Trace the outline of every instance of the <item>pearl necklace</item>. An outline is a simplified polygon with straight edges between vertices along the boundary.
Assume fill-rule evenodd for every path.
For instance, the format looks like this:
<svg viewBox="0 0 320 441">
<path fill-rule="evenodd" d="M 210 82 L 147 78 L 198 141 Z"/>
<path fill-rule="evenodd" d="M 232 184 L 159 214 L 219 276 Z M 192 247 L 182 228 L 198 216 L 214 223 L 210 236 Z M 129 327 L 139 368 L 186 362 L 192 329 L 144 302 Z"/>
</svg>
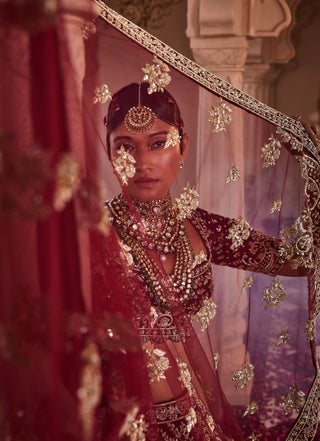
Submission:
<svg viewBox="0 0 320 441">
<path fill-rule="evenodd" d="M 165 199 L 145 202 L 134 200 L 133 201 L 141 217 L 147 239 L 144 235 L 130 212 L 128 205 L 122 193 L 111 201 L 107 202 L 114 227 L 121 238 L 130 248 L 135 262 L 140 269 L 147 282 L 151 296 L 156 304 L 164 310 L 168 309 L 165 288 L 159 280 L 156 269 L 155 262 L 152 262 L 146 248 L 153 249 L 160 253 L 160 259 L 165 260 L 168 253 L 175 253 L 175 261 L 172 274 L 167 276 L 167 280 L 184 304 L 193 295 L 192 282 L 192 275 L 193 253 L 190 241 L 186 233 L 182 221 L 178 219 L 177 212 L 174 208 L 169 193 Z"/>
</svg>

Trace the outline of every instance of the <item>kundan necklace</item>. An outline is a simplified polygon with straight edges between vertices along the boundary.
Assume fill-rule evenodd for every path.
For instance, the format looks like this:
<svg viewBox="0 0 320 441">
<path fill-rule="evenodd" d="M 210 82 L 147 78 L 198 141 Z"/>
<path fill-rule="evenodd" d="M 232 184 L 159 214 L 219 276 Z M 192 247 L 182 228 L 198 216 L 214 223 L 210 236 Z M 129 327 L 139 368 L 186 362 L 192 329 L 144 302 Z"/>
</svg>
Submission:
<svg viewBox="0 0 320 441">
<path fill-rule="evenodd" d="M 139 267 L 149 286 L 151 295 L 155 303 L 163 309 L 168 309 L 164 288 L 157 276 L 155 265 L 148 253 L 148 249 L 157 251 L 160 255 L 160 259 L 164 261 L 167 253 L 175 253 L 174 271 L 168 277 L 174 290 L 179 296 L 181 301 L 185 302 L 193 295 L 191 274 L 193 259 L 193 253 L 190 241 L 185 231 L 184 225 L 177 215 L 177 209 L 173 207 L 169 193 L 165 199 L 145 202 L 132 199 L 141 217 L 143 228 L 137 224 L 129 209 L 128 205 L 122 193 L 107 204 L 109 208 L 114 227 L 123 241 L 130 247 L 135 262 Z"/>
</svg>

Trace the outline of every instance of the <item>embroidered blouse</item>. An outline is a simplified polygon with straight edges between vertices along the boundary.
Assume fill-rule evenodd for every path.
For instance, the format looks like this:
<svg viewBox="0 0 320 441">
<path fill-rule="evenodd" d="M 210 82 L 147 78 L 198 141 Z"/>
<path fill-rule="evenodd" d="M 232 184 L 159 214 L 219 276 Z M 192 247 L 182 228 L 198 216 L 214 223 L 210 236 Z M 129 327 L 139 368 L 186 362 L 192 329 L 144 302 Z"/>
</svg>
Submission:
<svg viewBox="0 0 320 441">
<path fill-rule="evenodd" d="M 139 328 L 143 342 L 152 341 L 160 344 L 163 340 L 182 341 L 189 336 L 193 321 L 200 321 L 202 330 L 206 328 L 210 319 L 214 317 L 216 306 L 211 298 L 214 290 L 212 274 L 212 264 L 232 267 L 240 269 L 274 275 L 278 273 L 284 261 L 278 255 L 278 250 L 281 240 L 254 230 L 243 219 L 237 220 L 231 219 L 218 215 L 209 213 L 202 209 L 196 209 L 188 219 L 203 240 L 206 248 L 206 256 L 195 256 L 194 265 L 192 271 L 193 290 L 194 294 L 185 306 L 163 313 L 159 311 L 157 307 L 152 307 L 152 318 L 148 315 L 138 314 Z"/>
</svg>

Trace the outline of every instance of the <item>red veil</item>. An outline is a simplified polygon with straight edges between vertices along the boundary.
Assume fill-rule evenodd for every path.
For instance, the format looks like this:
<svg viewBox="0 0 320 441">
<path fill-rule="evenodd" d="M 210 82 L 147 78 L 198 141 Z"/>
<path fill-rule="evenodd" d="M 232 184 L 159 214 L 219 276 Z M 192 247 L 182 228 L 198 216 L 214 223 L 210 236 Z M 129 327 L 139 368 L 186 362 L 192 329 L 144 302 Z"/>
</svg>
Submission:
<svg viewBox="0 0 320 441">
<path fill-rule="evenodd" d="M 294 254 L 297 265 L 309 268 L 309 278 L 290 278 L 259 274 L 263 269 L 250 262 L 233 265 L 247 270 L 231 268 L 233 262 L 222 257 L 213 266 L 215 316 L 209 322 L 194 322 L 183 304 L 172 325 L 178 327 L 179 316 L 185 316 L 183 330 L 189 335 L 181 340 L 181 352 L 177 354 L 169 341 L 161 341 L 153 358 L 165 357 L 170 366 L 166 373 L 168 387 L 179 397 L 182 382 L 187 390 L 200 384 L 208 407 L 197 412 L 212 416 L 214 423 L 229 439 L 310 440 L 316 435 L 320 392 L 316 323 L 319 310 L 319 154 L 299 123 L 256 100 L 195 64 L 111 10 L 101 2 L 24 2 L 8 1 L 1 4 L 1 150 L 0 154 L 1 204 L 1 287 L 0 327 L 1 357 L 0 439 L 10 440 L 69 440 L 160 439 L 149 381 L 150 360 L 141 346 L 136 308 L 145 319 L 151 319 L 152 303 L 141 278 L 133 272 L 129 254 L 119 244 L 102 201 L 121 192 L 107 156 L 103 121 L 111 95 L 126 84 L 143 81 L 143 68 L 164 62 L 169 68 L 170 83 L 166 87 L 178 102 L 191 147 L 185 165 L 172 191 L 174 199 L 188 182 L 199 191 L 201 208 L 226 217 L 245 220 L 253 229 L 283 240 L 279 260 Z M 171 292 L 171 287 L 156 256 L 147 251 L 163 288 Z M 188 357 L 194 375 L 190 382 L 183 358 Z M 128 203 L 136 222 L 141 220 L 129 197 Z M 197 435 L 199 439 L 207 434 L 203 426 Z"/>
</svg>

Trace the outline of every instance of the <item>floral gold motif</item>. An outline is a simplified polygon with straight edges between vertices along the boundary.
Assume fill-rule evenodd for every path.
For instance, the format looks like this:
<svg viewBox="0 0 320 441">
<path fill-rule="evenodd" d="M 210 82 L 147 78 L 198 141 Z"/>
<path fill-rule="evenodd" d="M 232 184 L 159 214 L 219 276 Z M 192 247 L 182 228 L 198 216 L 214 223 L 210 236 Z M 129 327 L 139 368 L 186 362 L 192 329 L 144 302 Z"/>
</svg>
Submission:
<svg viewBox="0 0 320 441">
<path fill-rule="evenodd" d="M 187 424 L 187 432 L 190 433 L 193 427 L 196 425 L 197 421 L 197 416 L 195 411 L 193 407 L 192 406 L 189 410 L 188 414 L 185 417 Z"/>
<path fill-rule="evenodd" d="M 202 263 L 207 261 L 207 257 L 204 251 L 202 250 L 198 253 L 200 254 L 195 255 L 194 258 L 192 266 L 192 268 L 193 270 L 196 266 L 201 264 Z"/>
<path fill-rule="evenodd" d="M 146 64 L 145 68 L 142 68 L 142 70 L 145 74 L 143 80 L 149 82 L 150 85 L 148 89 L 148 94 L 151 94 L 155 92 L 163 92 L 165 87 L 171 82 L 171 76 L 167 73 L 170 71 L 169 67 L 155 56 L 154 55 L 153 62 L 155 64 L 149 65 L 151 64 Z"/>
<path fill-rule="evenodd" d="M 205 299 L 203 302 L 202 306 L 199 311 L 195 314 L 194 319 L 195 320 L 201 323 L 201 331 L 206 331 L 204 330 L 208 327 L 210 320 L 212 320 L 216 315 L 216 311 L 217 305 L 210 299 Z"/>
<path fill-rule="evenodd" d="M 243 245 L 244 241 L 249 238 L 251 230 L 251 228 L 249 224 L 246 220 L 241 217 L 239 217 L 234 223 L 232 227 L 230 227 L 228 231 L 229 233 L 227 237 L 227 238 L 232 240 L 231 249 L 235 249 Z"/>
<path fill-rule="evenodd" d="M 134 175 L 136 170 L 134 165 L 136 161 L 135 160 L 131 154 L 127 151 L 125 149 L 123 145 L 122 144 L 120 148 L 117 152 L 118 156 L 114 159 L 113 158 L 113 162 L 115 169 L 121 180 L 123 185 L 127 185 L 128 181 L 128 178 L 132 178 Z"/>
<path fill-rule="evenodd" d="M 150 383 L 158 382 L 162 380 L 162 379 L 166 379 L 165 372 L 170 366 L 169 359 L 165 356 L 166 352 L 157 348 L 152 345 L 144 350 L 147 356 L 147 365 L 149 373 L 149 377 Z"/>
<path fill-rule="evenodd" d="M 192 384 L 191 379 L 191 374 L 186 363 L 178 359 L 176 360 L 179 370 L 179 375 L 180 373 L 179 379 L 187 390 L 189 395 L 192 396 L 193 392 Z"/>
<path fill-rule="evenodd" d="M 189 181 L 186 187 L 183 188 L 184 192 L 177 198 L 175 199 L 176 201 L 175 208 L 179 209 L 178 210 L 178 219 L 182 220 L 191 216 L 192 212 L 198 208 L 199 204 L 199 195 L 195 188 L 190 187 Z"/>
<path fill-rule="evenodd" d="M 265 307 L 265 309 L 277 307 L 281 301 L 284 301 L 286 297 L 286 292 L 284 286 L 275 278 L 273 278 L 271 287 L 266 288 L 263 294 L 264 294 L 262 300 L 266 302 Z"/>
<path fill-rule="evenodd" d="M 141 414 L 138 419 L 137 416 L 139 410 L 137 406 L 134 406 L 127 414 L 124 422 L 119 432 L 119 436 L 120 438 L 125 435 L 129 436 L 130 441 L 146 441 L 146 434 L 148 427 L 148 423 L 145 422 L 145 418 L 143 414 Z"/>
<path fill-rule="evenodd" d="M 98 104 L 96 103 L 105 104 L 110 98 L 111 100 L 111 93 L 110 93 L 107 85 L 105 84 L 104 83 L 101 87 L 97 86 L 95 89 L 93 100 L 93 104 Z"/>
<path fill-rule="evenodd" d="M 243 416 L 252 415 L 256 413 L 259 410 L 259 406 L 254 400 L 247 405 L 245 410 L 243 414 Z"/>
<path fill-rule="evenodd" d="M 252 433 L 251 433 L 248 438 L 249 441 L 258 441 L 259 439 L 259 438 L 256 434 Z"/>
<path fill-rule="evenodd" d="M 235 383 L 236 390 L 237 389 L 242 389 L 246 386 L 248 382 L 253 380 L 254 376 L 254 366 L 248 362 L 244 363 L 241 369 L 235 372 L 232 378 L 232 379 Z"/>
<path fill-rule="evenodd" d="M 239 167 L 233 166 L 229 171 L 227 176 L 226 183 L 233 182 L 235 182 L 239 177 L 240 179 L 240 172 L 238 168 Z"/>
<path fill-rule="evenodd" d="M 295 222 L 292 226 L 286 229 L 281 230 L 280 234 L 283 241 L 291 240 L 291 242 L 286 242 L 290 244 L 290 245 L 286 245 L 286 250 L 285 245 L 278 251 L 284 255 L 288 252 L 288 255 L 291 260 L 291 264 L 294 269 L 300 266 L 307 268 L 312 268 L 314 264 L 313 262 L 312 249 L 312 232 L 310 231 L 309 222 L 308 216 L 303 212 L 302 216 L 298 217 Z M 291 244 L 292 250 L 292 256 L 290 256 L 290 246 Z"/>
<path fill-rule="evenodd" d="M 241 291 L 243 293 L 245 293 L 247 290 L 253 286 L 253 278 L 254 277 L 250 276 L 248 277 L 243 281 L 243 285 Z"/>
<path fill-rule="evenodd" d="M 284 407 L 284 411 L 286 415 L 287 415 L 296 411 L 298 412 L 303 405 L 305 400 L 305 396 L 304 392 L 298 389 L 294 383 L 290 386 L 289 391 L 289 392 L 284 393 L 281 397 L 280 405 Z"/>
<path fill-rule="evenodd" d="M 166 142 L 164 147 L 165 149 L 171 147 L 169 146 L 174 146 L 179 143 L 180 139 L 180 137 L 179 133 L 177 129 L 174 129 L 172 133 L 167 133 Z"/>
<path fill-rule="evenodd" d="M 289 341 L 290 336 L 287 330 L 283 330 L 277 337 L 276 346 L 279 346 L 286 343 L 287 341 L 288 339 Z"/>
<path fill-rule="evenodd" d="M 56 185 L 53 203 L 55 210 L 61 211 L 65 208 L 66 204 L 70 201 L 78 189 L 80 184 L 80 169 L 79 165 L 74 158 L 72 154 L 67 153 L 63 155 L 57 165 L 56 174 Z"/>
<path fill-rule="evenodd" d="M 273 213 L 281 210 L 282 202 L 280 198 L 276 199 L 278 200 L 273 201 L 273 204 L 270 212 L 271 212 L 272 215 Z"/>
<path fill-rule="evenodd" d="M 221 99 L 218 105 L 216 106 L 212 106 L 209 112 L 209 119 L 208 121 L 213 124 L 212 125 L 211 131 L 213 134 L 218 133 L 222 131 L 226 131 L 227 126 L 231 123 L 232 119 L 232 109 L 225 103 Z"/>
<path fill-rule="evenodd" d="M 277 139 L 275 139 L 273 134 L 269 137 L 268 141 L 261 150 L 261 157 L 263 158 L 263 162 L 262 167 L 265 168 L 275 165 L 276 161 L 280 156 L 280 152 L 281 144 Z"/>
</svg>

